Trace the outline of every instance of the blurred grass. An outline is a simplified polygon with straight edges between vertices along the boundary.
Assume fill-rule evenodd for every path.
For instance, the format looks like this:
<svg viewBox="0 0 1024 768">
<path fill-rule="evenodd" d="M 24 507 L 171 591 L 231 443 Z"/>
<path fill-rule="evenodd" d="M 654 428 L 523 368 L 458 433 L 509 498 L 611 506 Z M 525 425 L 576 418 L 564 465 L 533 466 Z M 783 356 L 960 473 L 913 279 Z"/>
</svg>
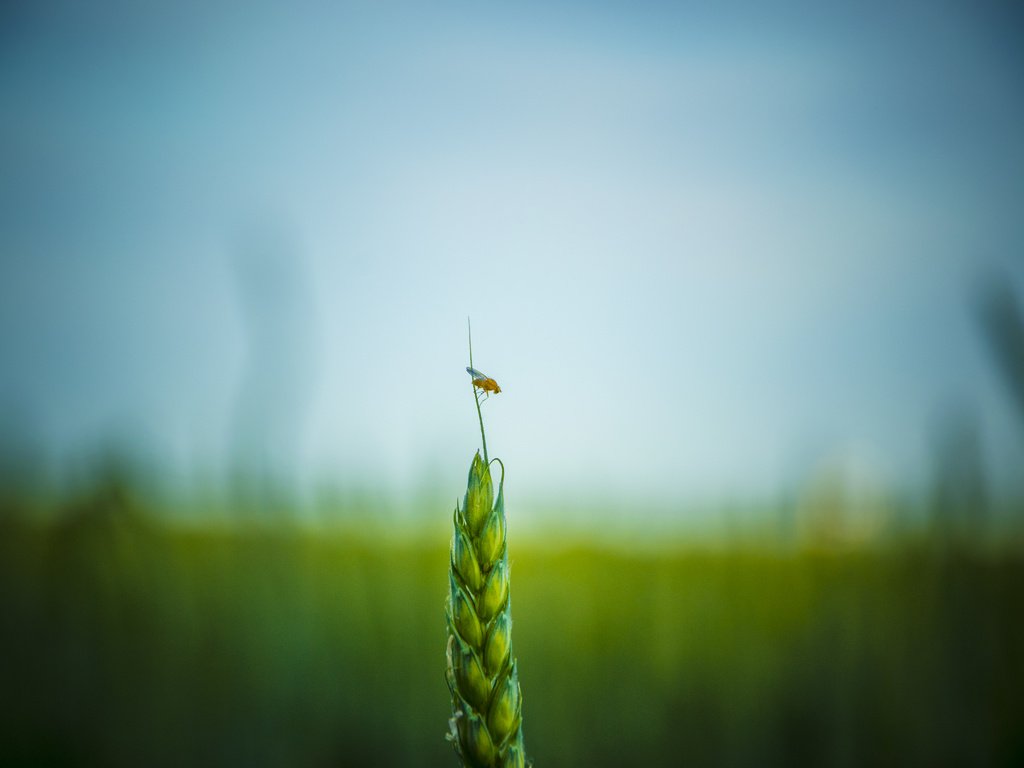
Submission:
<svg viewBox="0 0 1024 768">
<path fill-rule="evenodd" d="M 707 765 L 1024 765 L 1024 561 L 1009 548 L 1000 555 L 965 546 L 936 548 L 919 543 L 853 551 L 746 550 L 633 552 L 561 542 L 561 549 L 512 540 L 514 634 L 525 700 L 525 734 L 530 755 L 540 766 Z M 80 505 L 47 526 L 7 513 L 0 522 L 0 613 L 2 620 L 0 763 L 7 765 L 451 766 L 455 759 L 443 737 L 449 705 L 443 674 L 447 541 L 436 537 L 383 539 L 357 529 L 320 534 L 285 528 L 181 528 L 158 523 L 129 497 L 109 492 Z"/>
</svg>

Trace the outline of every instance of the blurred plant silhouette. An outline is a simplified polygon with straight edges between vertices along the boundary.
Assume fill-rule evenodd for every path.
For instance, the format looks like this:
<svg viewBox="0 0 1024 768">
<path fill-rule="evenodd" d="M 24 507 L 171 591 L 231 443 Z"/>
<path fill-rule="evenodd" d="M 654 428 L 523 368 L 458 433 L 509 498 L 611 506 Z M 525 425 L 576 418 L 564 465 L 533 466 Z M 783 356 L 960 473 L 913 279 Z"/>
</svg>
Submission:
<svg viewBox="0 0 1024 768">
<path fill-rule="evenodd" d="M 939 536 L 955 536 L 960 538 L 983 535 L 989 522 L 989 502 L 976 415 L 966 407 L 948 409 L 939 414 L 932 439 L 934 462 L 930 499 L 932 518 Z"/>
<path fill-rule="evenodd" d="M 240 239 L 234 264 L 241 314 L 246 335 L 246 359 L 235 405 L 231 454 L 233 465 L 232 491 L 236 508 L 265 518 L 289 510 L 288 495 L 298 474 L 301 437 L 308 415 L 309 403 L 314 386 L 315 366 L 311 348 L 317 333 L 312 296 L 300 251 L 283 226 L 265 223 L 251 226 Z"/>
<path fill-rule="evenodd" d="M 977 303 L 982 330 L 998 369 L 1021 418 L 1021 426 L 1024 430 L 1024 319 L 1007 275 L 996 273 L 986 277 L 980 290 Z"/>
</svg>

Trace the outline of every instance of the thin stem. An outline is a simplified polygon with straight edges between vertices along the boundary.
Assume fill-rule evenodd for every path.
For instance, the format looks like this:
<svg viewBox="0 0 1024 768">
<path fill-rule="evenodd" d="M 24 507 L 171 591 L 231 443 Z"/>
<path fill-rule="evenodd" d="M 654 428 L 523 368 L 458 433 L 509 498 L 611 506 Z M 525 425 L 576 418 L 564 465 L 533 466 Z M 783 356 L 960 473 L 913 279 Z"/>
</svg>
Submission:
<svg viewBox="0 0 1024 768">
<path fill-rule="evenodd" d="M 484 460 L 484 464 L 489 464 L 488 455 L 481 410 L 479 400 L 474 394 L 481 431 Z"/>
<path fill-rule="evenodd" d="M 480 426 L 484 459 L 484 464 L 489 464 L 484 427 L 482 417 L 479 398 L 475 385 L 471 381 L 471 390 L 474 396 Z M 469 339 L 469 348 L 470 368 L 473 368 L 472 351 L 471 322 L 467 316 L 467 323 Z"/>
</svg>

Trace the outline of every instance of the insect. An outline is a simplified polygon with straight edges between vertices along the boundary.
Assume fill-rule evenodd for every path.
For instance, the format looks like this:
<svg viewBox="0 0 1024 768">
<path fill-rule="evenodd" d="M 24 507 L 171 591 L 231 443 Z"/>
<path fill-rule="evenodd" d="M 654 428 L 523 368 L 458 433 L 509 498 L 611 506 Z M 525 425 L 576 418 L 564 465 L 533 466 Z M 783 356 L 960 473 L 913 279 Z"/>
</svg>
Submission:
<svg viewBox="0 0 1024 768">
<path fill-rule="evenodd" d="M 477 370 L 471 367 L 467 367 L 466 370 L 472 378 L 474 387 L 488 394 L 492 392 L 496 394 L 502 392 L 496 381 Z"/>
</svg>

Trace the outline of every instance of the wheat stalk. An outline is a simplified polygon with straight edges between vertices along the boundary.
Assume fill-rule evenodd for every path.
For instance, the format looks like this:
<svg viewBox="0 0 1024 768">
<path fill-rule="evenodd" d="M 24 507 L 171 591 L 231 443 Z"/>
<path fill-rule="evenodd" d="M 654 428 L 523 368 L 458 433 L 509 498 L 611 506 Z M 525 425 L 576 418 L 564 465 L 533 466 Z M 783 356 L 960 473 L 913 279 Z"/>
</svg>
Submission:
<svg viewBox="0 0 1024 768">
<path fill-rule="evenodd" d="M 505 465 L 495 458 L 503 470 L 495 502 L 489 461 L 477 452 L 471 462 L 465 499 L 461 507 L 456 503 L 449 572 L 450 588 L 447 604 L 447 680 L 452 699 L 452 712 L 447 739 L 451 740 L 465 768 L 527 767 L 522 732 L 522 701 L 516 662 L 512 655 L 510 586 L 503 490 Z M 474 380 L 474 393 L 486 458 L 486 447 L 478 386 Z M 470 365 L 472 369 L 472 352 L 470 339 Z"/>
</svg>

